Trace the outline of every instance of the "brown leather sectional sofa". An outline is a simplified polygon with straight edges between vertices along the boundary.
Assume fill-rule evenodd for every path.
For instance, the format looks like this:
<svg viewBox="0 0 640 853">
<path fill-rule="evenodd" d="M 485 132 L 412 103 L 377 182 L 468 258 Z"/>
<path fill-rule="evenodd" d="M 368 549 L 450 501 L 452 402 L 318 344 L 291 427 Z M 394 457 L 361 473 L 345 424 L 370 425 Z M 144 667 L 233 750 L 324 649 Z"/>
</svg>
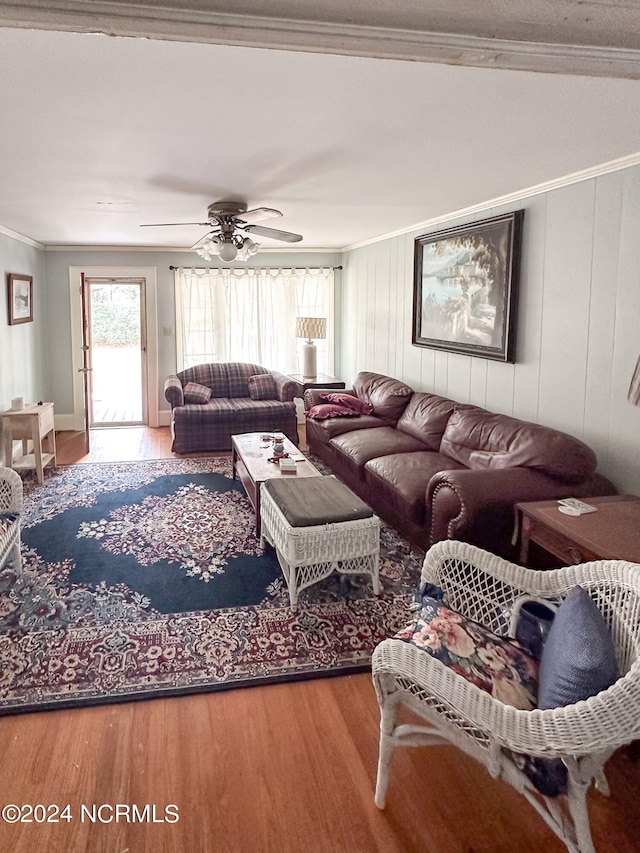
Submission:
<svg viewBox="0 0 640 853">
<path fill-rule="evenodd" d="M 382 517 L 424 549 L 443 539 L 461 539 L 513 560 L 514 505 L 519 502 L 617 493 L 615 486 L 596 471 L 596 455 L 586 444 L 564 433 L 424 392 L 415 392 L 403 382 L 381 374 L 361 372 L 348 392 L 373 406 L 373 414 L 317 420 L 307 417 L 307 439 L 310 449 Z M 322 388 L 305 391 L 305 410 L 324 402 Z"/>
</svg>

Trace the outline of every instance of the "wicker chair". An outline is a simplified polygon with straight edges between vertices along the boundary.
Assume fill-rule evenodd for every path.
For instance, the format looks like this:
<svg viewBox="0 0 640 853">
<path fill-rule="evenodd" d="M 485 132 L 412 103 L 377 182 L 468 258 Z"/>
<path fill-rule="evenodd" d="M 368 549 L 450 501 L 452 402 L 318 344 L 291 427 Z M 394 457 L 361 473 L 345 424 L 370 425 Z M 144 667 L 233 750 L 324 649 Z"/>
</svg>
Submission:
<svg viewBox="0 0 640 853">
<path fill-rule="evenodd" d="M 14 470 L 4 467 L 0 467 L 0 570 L 9 557 L 13 553 L 15 571 L 17 575 L 21 570 L 20 537 L 20 515 L 22 510 L 23 494 L 22 480 Z"/>
<path fill-rule="evenodd" d="M 443 541 L 430 548 L 423 565 L 422 581 L 443 588 L 448 606 L 500 635 L 507 636 L 511 611 L 518 596 L 526 594 L 560 602 L 576 584 L 586 589 L 601 611 L 611 631 L 620 677 L 612 686 L 585 701 L 549 710 L 522 711 L 500 702 L 412 644 L 399 639 L 385 639 L 374 651 L 372 662 L 373 679 L 381 712 L 380 747 L 375 801 L 380 809 L 385 806 L 389 762 L 394 746 L 453 744 L 485 765 L 492 777 L 502 777 L 526 798 L 572 853 L 594 853 L 585 794 L 593 782 L 603 794 L 610 794 L 602 767 L 616 749 L 640 736 L 640 565 L 619 561 L 598 561 L 550 571 L 536 571 L 516 566 L 475 547 L 455 541 Z M 562 759 L 567 768 L 567 793 L 552 798 L 541 795 L 516 763 L 517 754 Z M 421 717 L 421 725 L 396 725 L 396 712 L 401 703 Z"/>
</svg>

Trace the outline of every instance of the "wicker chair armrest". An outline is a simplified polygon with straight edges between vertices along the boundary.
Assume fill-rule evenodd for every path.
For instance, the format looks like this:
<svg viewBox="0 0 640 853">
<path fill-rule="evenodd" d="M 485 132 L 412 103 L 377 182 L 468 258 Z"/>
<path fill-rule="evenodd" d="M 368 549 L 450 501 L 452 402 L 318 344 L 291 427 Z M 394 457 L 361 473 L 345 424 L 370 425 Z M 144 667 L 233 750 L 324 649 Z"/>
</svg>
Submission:
<svg viewBox="0 0 640 853">
<path fill-rule="evenodd" d="M 291 377 L 274 370 L 270 371 L 276 383 L 276 387 L 278 399 L 281 402 L 289 402 L 293 401 L 296 395 L 298 384 Z"/>
<path fill-rule="evenodd" d="M 10 468 L 4 467 L 0 467 L 0 511 L 16 513 L 21 514 L 23 505 L 23 485 L 21 477 L 17 472 Z"/>
<path fill-rule="evenodd" d="M 165 380 L 164 391 L 165 398 L 170 404 L 172 409 L 178 406 L 184 406 L 184 398 L 183 387 L 181 382 L 177 375 L 171 375 Z"/>
<path fill-rule="evenodd" d="M 640 675 L 635 667 L 608 689 L 585 701 L 556 709 L 524 711 L 503 703 L 459 675 L 426 652 L 403 640 L 388 639 L 377 645 L 372 657 L 372 676 L 379 702 L 383 692 L 405 691 L 421 700 L 431 696 L 444 714 L 453 716 L 461 728 L 470 727 L 485 733 L 491 741 L 515 752 L 544 757 L 575 757 L 611 751 L 640 737 L 640 715 L 636 712 L 640 701 Z"/>
</svg>

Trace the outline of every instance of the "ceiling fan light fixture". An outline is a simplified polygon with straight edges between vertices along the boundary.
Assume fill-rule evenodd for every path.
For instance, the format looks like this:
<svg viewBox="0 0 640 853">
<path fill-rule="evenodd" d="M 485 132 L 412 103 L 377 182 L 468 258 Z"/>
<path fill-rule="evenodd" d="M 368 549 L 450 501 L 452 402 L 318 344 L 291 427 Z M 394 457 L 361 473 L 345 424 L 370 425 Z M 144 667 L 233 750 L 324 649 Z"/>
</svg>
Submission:
<svg viewBox="0 0 640 853">
<path fill-rule="evenodd" d="M 241 245 L 238 250 L 237 260 L 245 261 L 258 252 L 260 248 L 260 244 L 256 243 L 249 238 L 244 238 Z"/>
<path fill-rule="evenodd" d="M 257 235 L 290 243 L 302 241 L 302 235 L 254 224 L 257 221 L 282 216 L 281 212 L 272 208 L 256 208 L 249 211 L 245 202 L 231 201 L 219 201 L 208 206 L 208 223 L 215 229 L 192 246 L 192 250 L 206 261 L 210 261 L 212 257 L 217 256 L 224 262 L 231 262 L 235 260 L 246 261 L 260 250 L 262 244 L 254 242 L 251 238 L 240 233 L 251 231 Z M 203 225 L 207 223 L 161 223 L 155 225 Z"/>
<path fill-rule="evenodd" d="M 231 239 L 226 239 L 218 235 L 207 235 L 195 249 L 196 253 L 205 260 L 209 261 L 214 257 L 218 256 L 223 262 L 230 262 L 234 260 L 245 261 L 258 252 L 260 248 L 261 244 L 255 242 L 248 237 L 242 238 L 238 235 L 234 235 Z"/>
<path fill-rule="evenodd" d="M 220 247 L 216 247 L 220 259 L 226 262 L 230 262 L 236 259 L 238 254 L 238 250 L 234 242 L 225 242 Z"/>
</svg>

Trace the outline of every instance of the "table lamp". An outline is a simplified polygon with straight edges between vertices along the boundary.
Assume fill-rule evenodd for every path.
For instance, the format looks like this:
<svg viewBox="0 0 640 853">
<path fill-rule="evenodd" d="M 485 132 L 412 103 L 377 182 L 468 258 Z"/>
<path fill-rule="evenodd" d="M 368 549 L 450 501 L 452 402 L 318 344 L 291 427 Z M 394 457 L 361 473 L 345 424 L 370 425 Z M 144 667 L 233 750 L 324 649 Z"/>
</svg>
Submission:
<svg viewBox="0 0 640 853">
<path fill-rule="evenodd" d="M 315 380 L 317 377 L 317 350 L 313 339 L 324 339 L 326 336 L 326 318 L 314 317 L 297 317 L 295 335 L 298 338 L 306 338 L 307 341 L 303 347 L 303 378 L 307 380 Z"/>
</svg>

